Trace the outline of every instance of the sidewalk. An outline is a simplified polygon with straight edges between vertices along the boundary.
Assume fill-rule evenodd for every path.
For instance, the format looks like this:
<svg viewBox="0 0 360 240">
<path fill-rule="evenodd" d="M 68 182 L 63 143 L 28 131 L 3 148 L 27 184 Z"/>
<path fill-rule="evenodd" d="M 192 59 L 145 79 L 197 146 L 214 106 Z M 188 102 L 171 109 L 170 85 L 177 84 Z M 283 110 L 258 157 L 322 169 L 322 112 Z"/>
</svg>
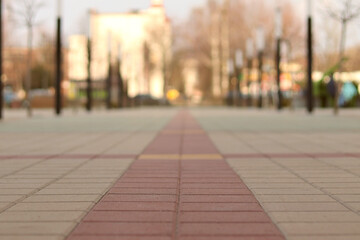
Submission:
<svg viewBox="0 0 360 240">
<path fill-rule="evenodd" d="M 314 116 L 308 116 L 301 112 L 292 113 L 218 108 L 202 109 L 150 109 L 128 110 L 118 112 L 71 115 L 67 114 L 62 118 L 56 118 L 43 113 L 31 120 L 22 119 L 16 112 L 0 125 L 0 239 L 67 239 L 71 240 L 94 239 L 159 239 L 208 240 L 259 239 L 346 239 L 360 239 L 360 113 L 351 111 L 345 112 L 338 118 L 333 117 L 330 112 L 319 112 Z"/>
</svg>

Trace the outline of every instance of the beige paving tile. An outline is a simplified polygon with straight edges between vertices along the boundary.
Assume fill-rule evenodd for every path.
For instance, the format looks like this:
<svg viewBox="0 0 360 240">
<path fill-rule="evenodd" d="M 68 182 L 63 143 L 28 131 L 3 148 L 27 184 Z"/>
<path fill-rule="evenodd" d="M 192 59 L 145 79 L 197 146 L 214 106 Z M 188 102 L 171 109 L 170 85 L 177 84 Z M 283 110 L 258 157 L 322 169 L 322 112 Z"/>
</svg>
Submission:
<svg viewBox="0 0 360 240">
<path fill-rule="evenodd" d="M 349 171 L 357 175 L 360 175 L 360 169 L 348 169 Z"/>
<path fill-rule="evenodd" d="M 281 223 L 278 225 L 286 234 L 291 235 L 346 235 L 360 235 L 360 222 L 354 223 L 346 223 Z"/>
<path fill-rule="evenodd" d="M 360 212 L 360 202 L 347 202 L 346 205 L 352 208 L 353 209 L 354 209 L 359 212 Z"/>
<path fill-rule="evenodd" d="M 258 195 L 257 197 L 261 202 L 268 203 L 280 203 L 291 202 L 298 203 L 303 202 L 301 203 L 312 202 L 333 202 L 337 201 L 327 195 L 322 194 L 324 195 Z"/>
<path fill-rule="evenodd" d="M 338 178 L 353 178 L 354 176 L 353 174 L 347 173 L 324 173 L 312 172 L 308 172 L 306 173 L 299 173 L 300 176 L 304 178 Z"/>
<path fill-rule="evenodd" d="M 31 193 L 36 189 L 1 189 L 0 194 L 1 195 L 26 195 Z"/>
<path fill-rule="evenodd" d="M 258 189 L 256 188 L 265 189 L 263 188 L 275 189 L 280 188 L 278 189 L 286 188 L 290 188 L 294 189 L 298 188 L 302 189 L 312 187 L 310 184 L 304 183 L 271 183 L 266 182 L 262 183 L 247 183 L 247 186 L 252 189 Z"/>
<path fill-rule="evenodd" d="M 45 189 L 41 190 L 36 194 L 54 195 L 71 195 L 82 194 L 86 195 L 101 194 L 105 193 L 108 190 L 104 189 L 93 189 L 87 188 L 85 189 Z"/>
<path fill-rule="evenodd" d="M 105 189 L 111 187 L 111 184 L 107 183 L 55 183 L 48 186 L 47 185 L 47 189 L 82 189 L 86 188 L 99 189 Z"/>
<path fill-rule="evenodd" d="M 333 236 L 329 235 L 313 236 L 309 235 L 307 236 L 290 236 L 286 239 L 291 240 L 357 240 L 359 239 L 359 235 L 343 235 Z"/>
<path fill-rule="evenodd" d="M 266 178 L 261 177 L 257 178 L 244 178 L 243 180 L 247 183 L 304 183 L 304 181 L 302 179 L 293 177 L 294 178 Z"/>
<path fill-rule="evenodd" d="M 9 207 L 11 203 L 0 203 L 0 211 L 7 208 L 8 207 Z"/>
<path fill-rule="evenodd" d="M 65 178 L 57 181 L 56 183 L 108 183 L 110 184 L 114 182 L 115 180 L 112 178 L 105 178 L 103 179 L 99 178 L 95 179 L 91 178 L 85 179 L 87 178 L 77 179 Z"/>
<path fill-rule="evenodd" d="M 330 193 L 335 195 L 348 194 L 360 194 L 360 188 L 325 188 L 322 190 L 324 190 Z"/>
<path fill-rule="evenodd" d="M 314 223 L 321 222 L 360 222 L 360 216 L 355 213 L 349 211 L 339 212 L 329 212 L 325 211 L 319 212 L 312 211 L 314 212 L 292 212 L 286 211 L 288 212 L 271 212 L 270 214 L 273 220 L 277 222 L 316 222 Z"/>
<path fill-rule="evenodd" d="M 30 222 L 26 223 L 0 223 L 0 235 L 16 235 L 20 236 L 37 235 L 64 235 L 70 231 L 76 224 L 76 223 L 70 222 L 66 222 L 44 223 L 46 222 L 39 223 L 33 222 Z"/>
<path fill-rule="evenodd" d="M 119 172 L 115 173 L 105 173 L 101 174 L 97 173 L 88 173 L 82 174 L 74 173 L 70 174 L 63 178 L 73 178 L 77 179 L 86 178 L 84 179 L 92 178 L 94 179 L 99 178 L 103 179 L 104 178 L 108 178 L 115 179 L 119 178 L 122 174 L 122 172 Z"/>
<path fill-rule="evenodd" d="M 0 191 L 2 191 L 2 189 L 35 189 L 40 188 L 45 185 L 42 183 L 0 183 Z"/>
<path fill-rule="evenodd" d="M 50 221 L 61 222 L 73 222 L 78 221 L 84 216 L 86 212 L 80 211 L 34 211 L 36 212 L 30 211 L 7 211 L 0 214 L 0 222 L 46 222 Z"/>
<path fill-rule="evenodd" d="M 10 211 L 85 211 L 87 210 L 95 204 L 92 202 L 67 202 L 53 203 L 50 202 L 46 203 L 19 203 L 7 210 Z"/>
<path fill-rule="evenodd" d="M 101 195 L 93 194 L 95 195 L 34 195 L 27 198 L 22 202 L 34 202 L 32 203 L 41 202 L 89 202 L 96 202 L 103 196 Z"/>
<path fill-rule="evenodd" d="M 0 195 L 0 203 L 7 202 L 13 202 L 20 199 L 24 197 L 26 195 Z"/>
<path fill-rule="evenodd" d="M 252 192 L 256 194 L 263 195 L 315 195 L 322 194 L 324 193 L 319 190 L 314 188 L 308 188 L 304 189 L 252 189 Z"/>
<path fill-rule="evenodd" d="M 313 203 L 263 203 L 262 205 L 265 209 L 267 211 L 273 212 L 273 211 L 277 212 L 282 211 L 289 212 L 300 211 L 298 212 L 315 211 L 344 211 L 349 210 L 339 203 L 336 202 L 334 203 L 325 202 L 321 203 L 315 202 L 311 202 Z"/>
<path fill-rule="evenodd" d="M 348 194 L 350 195 L 332 195 L 336 198 L 343 202 L 360 202 L 360 194 L 358 195 L 354 195 Z"/>
<path fill-rule="evenodd" d="M 39 174 L 31 175 L 15 174 L 14 175 L 10 175 L 4 178 L 5 179 L 22 179 L 20 180 L 28 179 L 39 180 L 44 179 L 42 180 L 49 179 L 53 180 L 58 178 L 62 175 L 37 175 Z"/>
<path fill-rule="evenodd" d="M 62 236 L 52 236 L 54 235 L 42 236 L 37 235 L 29 236 L 30 235 L 22 236 L 10 236 L 12 235 L 2 236 L 0 234 L 0 240 L 64 240 L 64 237 Z"/>
<path fill-rule="evenodd" d="M 360 178 L 358 182 L 354 182 L 340 183 L 342 182 L 334 183 L 315 183 L 316 186 L 322 188 L 360 188 Z"/>
<path fill-rule="evenodd" d="M 246 179 L 247 178 L 259 178 L 257 177 L 264 178 L 278 178 L 276 177 L 285 178 L 289 178 L 293 177 L 293 175 L 289 173 L 272 173 L 260 172 L 254 173 L 256 172 L 251 173 L 239 171 L 236 172 L 242 177 Z"/>
<path fill-rule="evenodd" d="M 314 177 L 316 178 L 306 178 L 306 180 L 312 183 L 349 183 L 358 182 L 359 180 L 359 178 L 358 177 L 342 178 L 318 178 Z"/>
<path fill-rule="evenodd" d="M 44 184 L 49 182 L 53 180 L 54 179 L 16 179 L 2 178 L 1 180 L 0 178 L 0 183 L 6 184 L 7 183 L 16 184 L 27 183 L 25 184 L 33 183 Z"/>
</svg>

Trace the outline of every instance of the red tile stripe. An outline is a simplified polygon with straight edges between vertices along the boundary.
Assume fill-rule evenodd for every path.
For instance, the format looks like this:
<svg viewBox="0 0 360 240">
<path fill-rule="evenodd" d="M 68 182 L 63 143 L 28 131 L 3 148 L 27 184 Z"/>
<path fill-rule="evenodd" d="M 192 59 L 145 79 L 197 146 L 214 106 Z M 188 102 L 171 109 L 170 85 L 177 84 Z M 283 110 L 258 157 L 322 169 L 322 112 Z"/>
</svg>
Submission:
<svg viewBox="0 0 360 240">
<path fill-rule="evenodd" d="M 205 155 L 214 154 L 221 156 L 226 159 L 233 158 L 243 159 L 256 158 L 285 158 L 289 159 L 300 158 L 329 158 L 327 159 L 336 158 L 360 158 L 360 153 L 335 153 L 337 152 L 329 153 L 277 153 L 264 153 L 242 154 L 222 154 L 210 152 L 205 153 L 201 153 L 198 157 L 200 157 L 205 154 Z M 136 158 L 149 155 L 144 155 L 128 154 L 129 155 L 119 154 L 115 155 L 111 154 L 102 154 L 98 155 L 84 154 L 77 154 L 73 155 L 69 154 L 47 155 L 31 155 L 26 154 L 22 155 L 0 155 L 0 160 L 19 159 L 90 159 L 132 159 Z M 159 150 L 160 153 L 156 155 L 165 155 L 170 154 L 168 149 L 164 150 Z M 196 158 L 196 153 L 187 158 L 189 159 Z M 153 152 L 149 156 L 154 155 L 155 150 L 153 149 L 149 152 Z M 202 141 L 200 137 L 198 141 Z M 186 152 L 184 156 L 188 156 Z M 202 148 L 198 148 L 199 150 Z"/>
<path fill-rule="evenodd" d="M 261 207 L 254 196 L 236 174 L 223 159 L 219 160 L 184 160 L 137 159 L 122 177 L 90 212 L 76 228 L 68 238 L 68 240 L 98 239 L 107 240 L 133 240 L 137 239 L 146 240 L 172 240 L 176 239 L 183 240 L 231 240 L 235 239 L 258 240 L 279 240 L 285 238 Z M 220 154 L 206 133 L 200 134 L 166 134 L 160 133 L 144 152 L 143 155 L 152 154 Z M 185 132 L 190 129 L 200 131 L 200 127 L 190 114 L 184 111 L 179 114 L 164 130 Z"/>
</svg>

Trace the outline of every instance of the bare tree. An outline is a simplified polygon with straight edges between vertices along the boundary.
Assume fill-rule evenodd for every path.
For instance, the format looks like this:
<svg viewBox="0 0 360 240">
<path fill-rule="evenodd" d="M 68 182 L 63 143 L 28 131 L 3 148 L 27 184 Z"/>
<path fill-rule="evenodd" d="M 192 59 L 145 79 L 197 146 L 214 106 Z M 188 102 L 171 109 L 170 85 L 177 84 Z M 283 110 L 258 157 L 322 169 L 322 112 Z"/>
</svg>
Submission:
<svg viewBox="0 0 360 240">
<path fill-rule="evenodd" d="M 182 28 L 181 37 L 184 43 L 181 47 L 183 48 L 184 57 L 190 57 L 197 60 L 198 64 L 199 78 L 199 87 L 203 91 L 205 96 L 210 98 L 215 96 L 220 97 L 227 89 L 228 80 L 224 80 L 228 74 L 225 70 L 228 63 L 225 59 L 234 58 L 236 50 L 241 49 L 245 52 L 246 44 L 246 39 L 255 35 L 255 29 L 259 26 L 263 26 L 266 34 L 266 42 L 265 57 L 272 60 L 274 49 L 273 43 L 274 15 L 274 11 L 272 5 L 260 0 L 231 0 L 227 1 L 221 0 L 208 0 L 206 4 L 193 9 L 188 20 L 182 24 Z M 303 44 L 301 33 L 302 24 L 291 4 L 284 4 L 284 10 L 286 10 L 284 16 L 284 37 L 292 43 L 294 49 L 300 48 Z"/>
<path fill-rule="evenodd" d="M 150 59 L 156 59 L 162 62 L 157 61 L 150 64 L 156 64 L 150 68 L 149 71 L 153 70 L 161 65 L 161 70 L 163 78 L 164 85 L 163 86 L 163 90 L 164 98 L 166 98 L 166 94 L 168 86 L 168 81 L 171 73 L 169 67 L 171 61 L 172 55 L 172 43 L 171 22 L 166 18 L 161 20 L 163 21 L 154 22 L 150 25 L 146 26 L 148 38 L 149 41 L 143 51 L 149 51 L 145 54 L 150 55 L 145 57 L 149 65 Z"/>
<path fill-rule="evenodd" d="M 27 63 L 27 71 L 25 83 L 26 99 L 26 103 L 27 113 L 30 118 L 32 116 L 31 99 L 30 93 L 32 82 L 31 76 L 32 62 L 33 42 L 33 38 L 34 26 L 37 26 L 36 18 L 40 9 L 44 6 L 43 2 L 39 0 L 16 0 L 8 3 L 7 7 L 9 11 L 13 16 L 13 17 L 18 24 L 27 28 L 27 46 L 28 50 Z"/>
<path fill-rule="evenodd" d="M 339 22 L 340 22 L 341 26 L 340 48 L 339 49 L 339 71 L 341 74 L 343 64 L 345 57 L 346 37 L 348 24 L 360 16 L 360 5 L 359 1 L 355 0 L 328 0 L 324 2 L 325 10 L 329 16 Z M 339 111 L 338 100 L 339 96 L 339 92 L 337 89 L 335 96 L 334 111 L 335 115 L 337 115 Z"/>
</svg>

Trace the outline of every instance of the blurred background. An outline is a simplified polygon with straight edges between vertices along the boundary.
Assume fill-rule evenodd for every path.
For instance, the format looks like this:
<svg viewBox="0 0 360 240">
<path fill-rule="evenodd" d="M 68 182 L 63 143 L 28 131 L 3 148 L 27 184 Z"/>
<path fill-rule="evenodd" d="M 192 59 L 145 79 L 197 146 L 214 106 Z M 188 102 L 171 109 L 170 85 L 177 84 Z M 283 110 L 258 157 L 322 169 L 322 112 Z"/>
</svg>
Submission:
<svg viewBox="0 0 360 240">
<path fill-rule="evenodd" d="M 195 1 L 151 0 L 118 1 L 112 0 L 61 0 L 3 0 L 3 69 L 1 78 L 3 85 L 3 105 L 7 108 L 24 108 L 28 109 L 53 108 L 60 99 L 62 108 L 116 108 L 155 105 L 167 106 L 190 105 L 227 105 L 241 107 L 276 108 L 313 108 L 354 108 L 359 107 L 360 61 L 360 0 L 282 0 L 199 0 Z M 56 98 L 56 82 L 60 87 L 61 98 Z M 57 47 L 61 54 L 61 62 L 57 57 Z"/>
</svg>

